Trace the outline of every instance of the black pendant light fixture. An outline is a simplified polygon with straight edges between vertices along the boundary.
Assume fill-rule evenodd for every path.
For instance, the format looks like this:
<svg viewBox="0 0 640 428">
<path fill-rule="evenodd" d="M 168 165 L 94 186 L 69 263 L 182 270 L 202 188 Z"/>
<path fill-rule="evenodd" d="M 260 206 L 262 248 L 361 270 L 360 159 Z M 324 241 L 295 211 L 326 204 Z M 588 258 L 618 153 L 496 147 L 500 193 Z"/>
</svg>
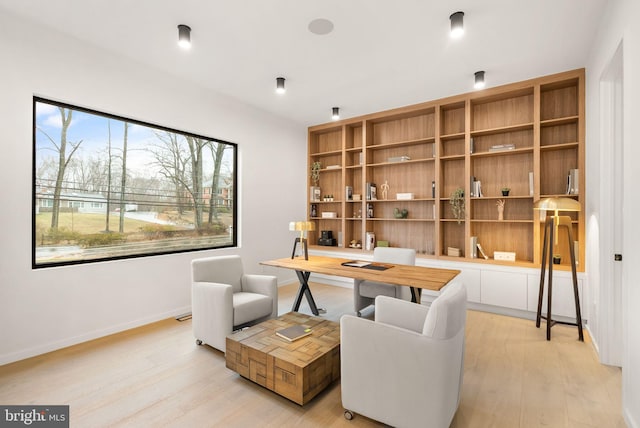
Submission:
<svg viewBox="0 0 640 428">
<path fill-rule="evenodd" d="M 332 120 L 339 120 L 340 118 L 339 111 L 339 107 L 332 107 Z"/>
<path fill-rule="evenodd" d="M 464 12 L 459 11 L 450 15 L 451 27 L 450 34 L 452 38 L 461 38 L 464 33 L 464 29 L 463 22 Z"/>
<path fill-rule="evenodd" d="M 285 85 L 285 78 L 283 77 L 277 77 L 276 80 L 276 93 L 279 94 L 283 94 L 286 92 Z"/>
<path fill-rule="evenodd" d="M 485 86 L 485 71 L 478 71 L 474 73 L 475 78 L 474 79 L 474 88 L 477 89 L 483 89 Z"/>
<path fill-rule="evenodd" d="M 178 27 L 178 44 L 181 48 L 185 49 L 189 49 L 191 46 L 191 36 L 190 38 L 191 29 L 188 25 L 180 24 Z"/>
</svg>

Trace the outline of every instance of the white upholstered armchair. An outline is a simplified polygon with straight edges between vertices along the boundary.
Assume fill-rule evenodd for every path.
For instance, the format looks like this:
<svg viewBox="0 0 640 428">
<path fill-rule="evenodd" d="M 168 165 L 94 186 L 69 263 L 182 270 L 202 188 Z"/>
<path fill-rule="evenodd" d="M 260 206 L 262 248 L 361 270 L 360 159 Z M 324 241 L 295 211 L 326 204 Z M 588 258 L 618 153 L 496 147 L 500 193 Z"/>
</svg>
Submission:
<svg viewBox="0 0 640 428">
<path fill-rule="evenodd" d="M 354 412 L 395 427 L 418 427 L 443 428 L 449 426 L 458 407 L 462 387 L 466 314 L 466 288 L 461 282 L 455 282 L 448 285 L 429 307 L 384 296 L 377 297 L 375 301 L 375 321 L 346 315 L 341 318 L 341 381 L 342 401 L 346 419 L 351 419 Z"/>
<path fill-rule="evenodd" d="M 235 329 L 277 316 L 278 300 L 277 280 L 276 276 L 244 274 L 241 258 L 235 255 L 194 259 L 191 264 L 192 272 L 192 322 L 193 332 L 198 344 L 205 343 L 223 352 L 226 351 L 226 336 Z"/>
<path fill-rule="evenodd" d="M 383 295 L 397 298 L 405 300 L 411 300 L 410 289 L 408 287 L 363 280 L 355 279 L 353 288 L 354 294 L 354 310 L 359 317 L 363 309 L 373 304 L 377 295 Z M 415 265 L 416 252 L 415 249 L 387 247 L 377 247 L 374 249 L 373 262 L 391 263 L 396 264 Z"/>
</svg>

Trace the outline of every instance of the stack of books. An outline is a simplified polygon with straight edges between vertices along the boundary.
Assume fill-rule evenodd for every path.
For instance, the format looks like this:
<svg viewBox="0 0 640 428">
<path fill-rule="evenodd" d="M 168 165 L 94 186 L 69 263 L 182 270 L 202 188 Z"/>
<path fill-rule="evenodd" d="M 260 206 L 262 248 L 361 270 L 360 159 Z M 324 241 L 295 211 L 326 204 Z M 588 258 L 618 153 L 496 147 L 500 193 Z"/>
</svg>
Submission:
<svg viewBox="0 0 640 428">
<path fill-rule="evenodd" d="M 400 156 L 390 157 L 388 158 L 388 162 L 402 162 L 407 161 L 411 159 L 409 156 L 403 155 L 405 156 Z"/>
<path fill-rule="evenodd" d="M 515 144 L 497 144 L 499 145 L 494 145 L 489 148 L 489 152 L 513 150 L 515 149 Z"/>
<path fill-rule="evenodd" d="M 452 247 L 448 247 L 447 251 L 447 255 L 453 257 L 458 257 L 462 256 L 462 253 L 460 249 L 458 248 Z"/>
<path fill-rule="evenodd" d="M 377 200 L 377 188 L 375 183 L 371 183 L 367 182 L 365 187 L 366 193 L 366 200 Z"/>
</svg>

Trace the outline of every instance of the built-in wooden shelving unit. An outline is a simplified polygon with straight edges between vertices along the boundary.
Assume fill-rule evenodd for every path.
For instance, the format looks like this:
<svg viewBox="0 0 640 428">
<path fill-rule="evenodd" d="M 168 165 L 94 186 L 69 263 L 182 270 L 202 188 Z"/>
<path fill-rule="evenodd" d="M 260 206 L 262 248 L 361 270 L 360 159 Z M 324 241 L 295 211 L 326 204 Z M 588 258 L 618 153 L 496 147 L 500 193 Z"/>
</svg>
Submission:
<svg viewBox="0 0 640 428">
<path fill-rule="evenodd" d="M 461 249 L 464 261 L 505 264 L 515 263 L 495 261 L 491 257 L 494 251 L 516 252 L 516 266 L 540 266 L 540 259 L 543 222 L 532 206 L 537 199 L 555 196 L 570 197 L 579 201 L 583 208 L 580 213 L 572 213 L 574 232 L 579 250 L 579 271 L 584 269 L 584 157 L 585 119 L 584 68 L 526 81 L 331 123 L 309 127 L 308 135 L 308 161 L 321 163 L 319 186 L 323 195 L 333 195 L 332 202 L 314 201 L 309 193 L 309 220 L 315 221 L 317 230 L 309 236 L 312 244 L 317 242 L 320 231 L 330 230 L 342 248 L 347 249 L 351 240 L 360 241 L 364 252 L 367 231 L 374 233 L 376 240 L 388 241 L 392 246 L 415 248 L 420 257 L 461 260 L 447 255 L 449 246 Z M 453 217 L 450 204 L 450 193 L 459 188 L 464 189 L 466 216 L 459 220 Z M 579 170 L 578 193 L 567 195 L 567 176 L 572 169 Z M 476 237 L 491 260 L 473 258 L 470 247 L 471 237 Z M 366 200 L 366 183 L 376 183 L 378 200 Z M 473 177 L 482 183 L 482 196 L 472 195 Z M 393 213 L 396 208 L 409 210 L 408 219 L 397 219 Z M 567 242 L 553 250 L 569 260 Z M 504 219 L 498 220 L 497 201 L 505 202 Z M 360 201 L 348 200 L 345 190 L 349 185 L 353 194 L 361 196 Z M 397 200 L 396 193 L 413 193 L 413 200 Z M 336 212 L 337 218 L 322 218 L 322 212 Z M 389 184 L 386 200 L 382 198 L 382 184 Z M 496 146 L 513 145 L 514 149 L 499 151 Z M 501 187 L 510 187 L 509 196 L 502 196 Z M 373 218 L 366 217 L 373 209 Z M 316 215 L 312 216 L 312 203 Z"/>
</svg>

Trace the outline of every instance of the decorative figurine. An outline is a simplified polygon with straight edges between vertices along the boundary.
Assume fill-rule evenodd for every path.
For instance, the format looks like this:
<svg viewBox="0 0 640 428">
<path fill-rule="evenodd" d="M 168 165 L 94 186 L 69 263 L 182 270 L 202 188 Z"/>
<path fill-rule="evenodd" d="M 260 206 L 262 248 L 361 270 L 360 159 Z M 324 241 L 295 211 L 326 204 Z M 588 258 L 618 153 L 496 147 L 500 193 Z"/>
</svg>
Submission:
<svg viewBox="0 0 640 428">
<path fill-rule="evenodd" d="M 398 219 L 406 219 L 408 216 L 408 211 L 407 209 L 403 209 L 401 210 L 398 208 L 394 208 L 394 217 Z"/>
<path fill-rule="evenodd" d="M 385 180 L 385 181 L 381 186 L 381 191 L 382 199 L 385 200 L 387 199 L 388 189 L 389 191 L 389 185 L 387 180 Z"/>
<path fill-rule="evenodd" d="M 498 220 L 504 220 L 504 210 L 505 200 L 498 199 L 496 203 L 498 211 Z"/>
</svg>

